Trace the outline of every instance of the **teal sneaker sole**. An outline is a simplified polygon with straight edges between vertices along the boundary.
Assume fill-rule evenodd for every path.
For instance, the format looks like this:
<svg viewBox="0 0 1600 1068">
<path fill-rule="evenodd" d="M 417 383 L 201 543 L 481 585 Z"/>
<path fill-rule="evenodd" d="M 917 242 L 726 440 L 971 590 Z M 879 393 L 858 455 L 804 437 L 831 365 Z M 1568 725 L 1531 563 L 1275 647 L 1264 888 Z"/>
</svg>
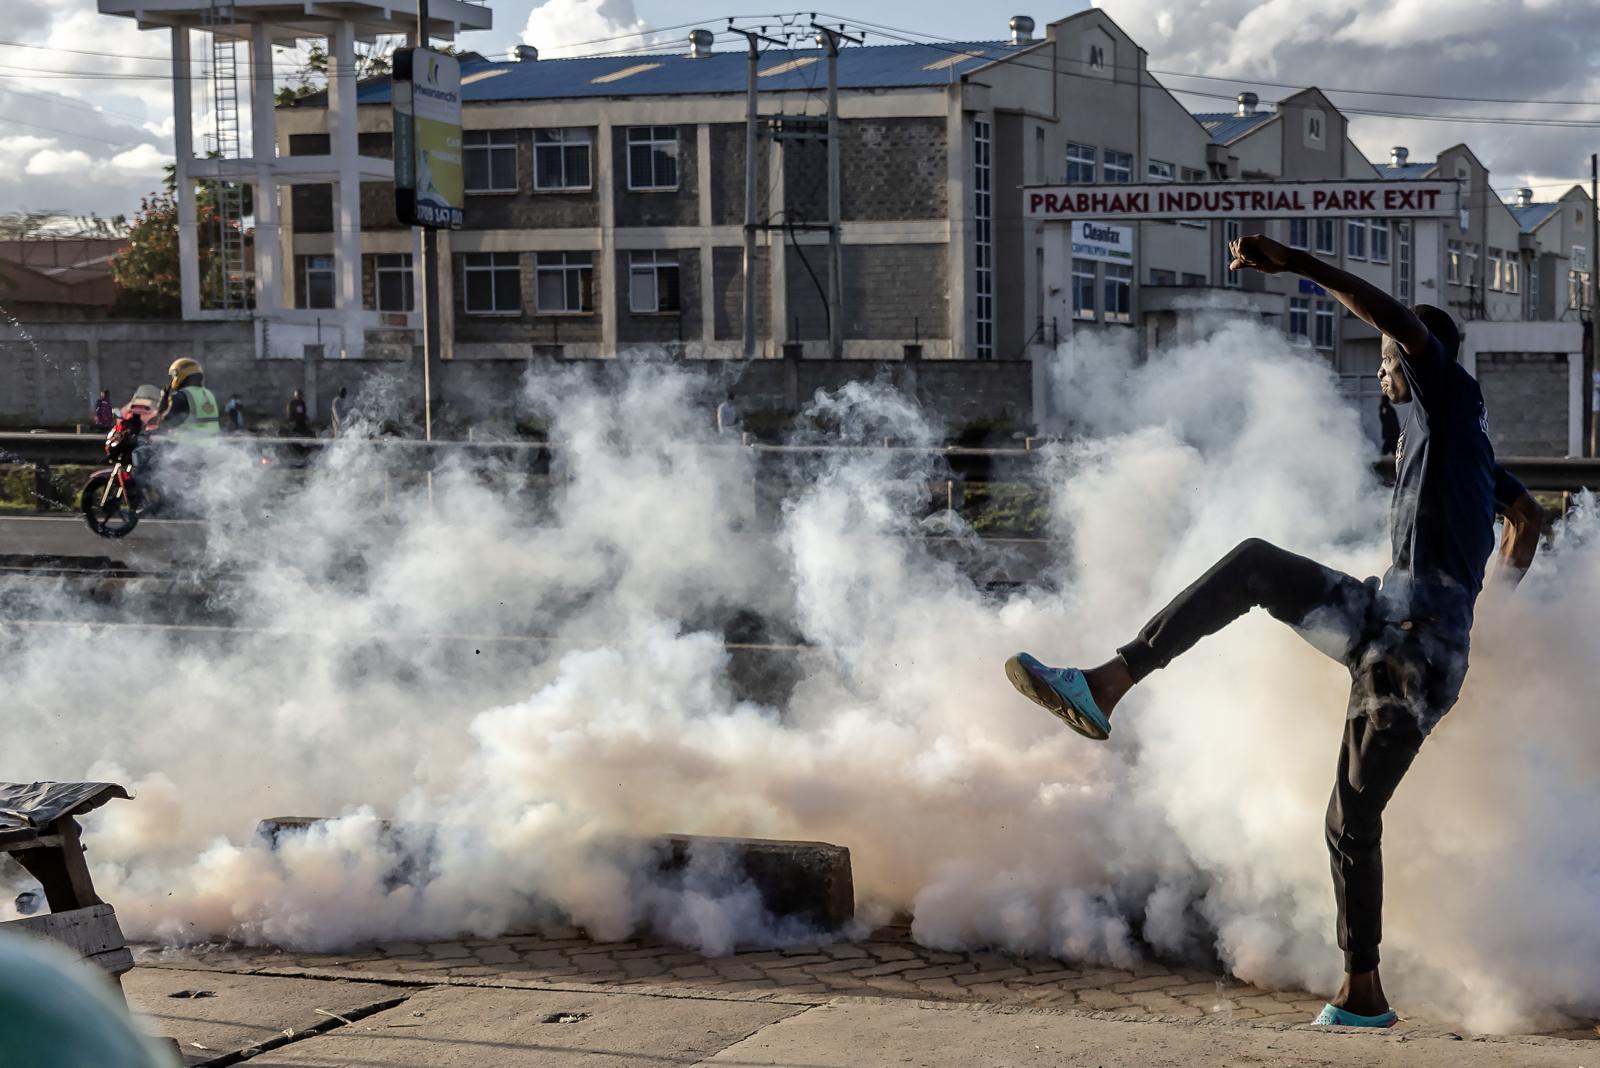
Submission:
<svg viewBox="0 0 1600 1068">
<path fill-rule="evenodd" d="M 1108 728 L 1076 707 L 1044 680 L 1035 675 L 1017 655 L 1006 660 L 1005 669 L 1007 678 L 1019 693 L 1045 708 L 1076 732 L 1090 739 L 1099 741 L 1108 739 Z"/>
</svg>

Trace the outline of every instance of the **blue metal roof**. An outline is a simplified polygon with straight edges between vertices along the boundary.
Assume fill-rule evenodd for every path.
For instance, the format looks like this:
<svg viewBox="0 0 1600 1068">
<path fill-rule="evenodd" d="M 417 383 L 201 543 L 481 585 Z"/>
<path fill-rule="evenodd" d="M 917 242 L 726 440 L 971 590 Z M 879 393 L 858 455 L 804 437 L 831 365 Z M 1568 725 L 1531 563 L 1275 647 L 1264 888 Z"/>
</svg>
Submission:
<svg viewBox="0 0 1600 1068">
<path fill-rule="evenodd" d="M 1559 206 L 1558 201 L 1536 203 L 1525 205 L 1509 206 L 1509 210 L 1517 220 L 1521 231 L 1530 232 L 1536 228 L 1553 214 Z"/>
<path fill-rule="evenodd" d="M 684 53 L 500 62 L 470 60 L 462 64 L 463 103 L 626 96 L 745 93 L 747 85 L 747 53 L 741 49 L 717 52 L 697 60 Z M 1029 47 L 991 41 L 983 42 L 846 47 L 839 55 L 839 84 L 842 89 L 859 89 L 934 86 L 958 83 L 964 74 Z M 764 54 L 759 63 L 759 85 L 764 92 L 826 90 L 826 57 L 820 49 L 772 50 Z M 374 79 L 358 89 L 359 104 L 389 103 L 389 79 Z M 305 102 L 313 107 L 323 101 L 320 96 Z"/>
<path fill-rule="evenodd" d="M 1274 112 L 1258 112 L 1252 115 L 1240 116 L 1232 112 L 1222 113 L 1195 113 L 1193 117 L 1209 132 L 1212 143 L 1225 145 L 1276 117 Z"/>
<path fill-rule="evenodd" d="M 1423 178 L 1436 167 L 1436 160 L 1426 162 L 1410 162 L 1397 166 L 1385 163 L 1372 163 L 1380 177 L 1386 179 L 1419 179 Z"/>
</svg>

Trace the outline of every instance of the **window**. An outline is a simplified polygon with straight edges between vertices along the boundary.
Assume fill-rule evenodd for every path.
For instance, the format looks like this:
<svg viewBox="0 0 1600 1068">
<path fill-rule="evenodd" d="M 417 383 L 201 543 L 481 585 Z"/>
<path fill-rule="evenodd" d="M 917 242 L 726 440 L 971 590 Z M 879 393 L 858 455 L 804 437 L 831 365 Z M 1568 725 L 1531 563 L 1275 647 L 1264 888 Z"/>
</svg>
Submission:
<svg viewBox="0 0 1600 1068">
<path fill-rule="evenodd" d="M 537 253 L 535 267 L 535 298 L 537 311 L 541 314 L 576 314 L 593 312 L 593 278 L 592 255 L 586 252 Z"/>
<path fill-rule="evenodd" d="M 1334 306 L 1332 300 L 1314 300 L 1314 344 L 1317 349 L 1330 350 L 1334 348 L 1336 322 Z"/>
<path fill-rule="evenodd" d="M 1395 223 L 1397 290 L 1397 297 L 1402 303 L 1410 304 L 1412 300 L 1413 280 L 1413 268 L 1411 250 L 1411 228 L 1408 222 Z"/>
<path fill-rule="evenodd" d="M 1133 271 L 1131 267 L 1123 265 L 1106 264 L 1103 269 L 1104 321 L 1126 323 L 1131 321 L 1131 291 Z"/>
<path fill-rule="evenodd" d="M 1224 268 L 1224 286 L 1236 288 L 1240 286 L 1240 272 L 1231 269 L 1232 256 L 1231 251 L 1231 243 L 1240 239 L 1242 231 L 1241 223 L 1237 220 L 1227 220 L 1224 224 L 1224 240 L 1223 244 Z"/>
<path fill-rule="evenodd" d="M 634 252 L 630 254 L 629 277 L 629 294 L 630 312 L 641 314 L 674 313 L 680 311 L 679 294 L 679 262 L 674 252 Z"/>
<path fill-rule="evenodd" d="M 1199 169 L 1187 167 L 1182 167 L 1182 181 L 1188 183 L 1200 182 L 1205 180 L 1205 172 Z"/>
<path fill-rule="evenodd" d="M 468 253 L 463 255 L 464 295 L 464 309 L 468 314 L 497 315 L 518 314 L 521 309 L 521 254 L 514 252 Z"/>
<path fill-rule="evenodd" d="M 1043 184 L 1047 182 L 1048 166 L 1046 156 L 1046 135 L 1043 126 L 1035 128 L 1035 135 L 1036 183 Z"/>
<path fill-rule="evenodd" d="M 301 268 L 301 301 L 297 306 L 302 308 L 326 309 L 335 307 L 334 256 L 307 255 L 299 257 Z"/>
<path fill-rule="evenodd" d="M 374 273 L 374 291 L 375 309 L 379 311 L 409 312 L 414 310 L 414 296 L 412 255 L 408 253 L 398 254 L 376 254 L 371 257 Z"/>
<path fill-rule="evenodd" d="M 678 132 L 675 126 L 630 127 L 627 133 L 628 155 L 628 188 L 633 191 L 660 191 L 675 190 L 678 186 Z"/>
<path fill-rule="evenodd" d="M 1370 221 L 1370 246 L 1369 250 L 1370 258 L 1373 263 L 1387 264 L 1390 259 L 1390 227 L 1388 221 L 1375 219 Z"/>
<path fill-rule="evenodd" d="M 1446 264 L 1447 280 L 1449 284 L 1462 284 L 1462 247 L 1459 241 L 1448 241 L 1447 246 L 1447 260 Z"/>
<path fill-rule="evenodd" d="M 1352 219 L 1347 221 L 1346 252 L 1347 259 L 1362 260 L 1367 259 L 1366 250 L 1368 231 L 1368 222 L 1364 219 Z"/>
<path fill-rule="evenodd" d="M 1583 310 L 1586 306 L 1587 275 L 1578 271 L 1569 271 L 1568 302 L 1568 308 Z"/>
<path fill-rule="evenodd" d="M 1571 269 L 1575 271 L 1584 272 L 1588 270 L 1586 247 L 1581 245 L 1573 245 L 1571 251 Z"/>
<path fill-rule="evenodd" d="M 1300 297 L 1291 297 L 1289 303 L 1289 309 L 1288 332 L 1291 338 L 1302 340 L 1309 344 L 1310 338 L 1310 302 L 1308 298 Z"/>
<path fill-rule="evenodd" d="M 1090 44 L 1088 50 L 1088 66 L 1091 71 L 1103 71 L 1105 67 L 1105 55 L 1103 46 L 1096 44 Z"/>
<path fill-rule="evenodd" d="M 1181 276 L 1181 281 L 1184 286 L 1205 286 L 1208 284 L 1206 276 L 1197 273 L 1183 272 Z"/>
<path fill-rule="evenodd" d="M 1310 220 L 1303 218 L 1297 218 L 1289 220 L 1288 235 L 1288 244 L 1291 248 L 1303 250 L 1310 250 Z"/>
<path fill-rule="evenodd" d="M 1491 247 L 1488 251 L 1488 287 L 1495 291 L 1501 291 L 1503 287 L 1503 255 L 1502 250 Z"/>
<path fill-rule="evenodd" d="M 1329 255 L 1337 255 L 1337 242 L 1336 221 L 1332 219 L 1316 219 L 1315 224 L 1315 237 L 1316 241 L 1315 250 L 1318 254 Z"/>
<path fill-rule="evenodd" d="M 1150 279 L 1149 284 L 1153 286 L 1176 286 L 1177 278 L 1175 271 L 1152 268 L 1149 273 Z"/>
<path fill-rule="evenodd" d="M 1505 292 L 1515 294 L 1519 292 L 1520 284 L 1520 263 L 1517 252 L 1508 251 L 1504 254 L 1502 274 L 1503 288 Z"/>
<path fill-rule="evenodd" d="M 489 131 L 467 131 L 463 133 L 463 149 L 464 191 L 477 193 L 516 192 L 518 187 L 516 133 L 510 129 Z"/>
<path fill-rule="evenodd" d="M 578 128 L 535 129 L 534 134 L 534 186 L 536 190 L 584 190 L 591 188 L 591 139 L 589 130 Z"/>
<path fill-rule="evenodd" d="M 1147 162 L 1147 178 L 1153 182 L 1170 182 L 1175 180 L 1175 168 L 1173 163 L 1152 159 Z"/>
<path fill-rule="evenodd" d="M 1481 276 L 1479 272 L 1479 247 L 1475 245 L 1463 246 L 1463 270 L 1465 274 L 1463 284 L 1470 286 L 1476 286 L 1481 285 Z"/>
<path fill-rule="evenodd" d="M 1104 180 L 1108 183 L 1131 183 L 1133 159 L 1131 154 L 1108 149 L 1104 153 Z"/>
<path fill-rule="evenodd" d="M 1075 319 L 1092 320 L 1096 318 L 1095 289 L 1096 280 L 1095 265 L 1093 261 L 1074 258 L 1072 262 L 1072 285 L 1073 313 Z"/>
<path fill-rule="evenodd" d="M 1530 267 L 1527 290 L 1528 311 L 1527 316 L 1531 319 L 1537 319 L 1542 315 L 1540 283 L 1541 276 L 1537 257 Z"/>
<path fill-rule="evenodd" d="M 1066 180 L 1067 184 L 1075 184 L 1092 183 L 1096 181 L 1096 148 L 1092 146 L 1069 142 L 1066 151 L 1067 169 Z"/>
<path fill-rule="evenodd" d="M 974 328 L 975 358 L 988 360 L 994 356 L 994 311 L 992 151 L 992 124 L 985 120 L 975 120 L 973 128 L 974 150 L 974 280 L 975 300 Z"/>
</svg>

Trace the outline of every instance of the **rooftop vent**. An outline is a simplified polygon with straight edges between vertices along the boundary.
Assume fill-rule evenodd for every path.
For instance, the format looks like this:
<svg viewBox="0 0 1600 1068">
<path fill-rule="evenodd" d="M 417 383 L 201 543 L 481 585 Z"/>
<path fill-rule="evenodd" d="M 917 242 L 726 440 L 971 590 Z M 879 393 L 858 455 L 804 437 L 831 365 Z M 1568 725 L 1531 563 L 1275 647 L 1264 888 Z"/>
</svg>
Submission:
<svg viewBox="0 0 1600 1068">
<path fill-rule="evenodd" d="M 1530 188 L 1519 188 L 1517 191 L 1517 200 L 1518 206 L 1531 206 L 1533 202 L 1533 190 Z"/>
<path fill-rule="evenodd" d="M 1405 166 L 1408 161 L 1409 152 L 1408 148 L 1401 146 L 1395 146 L 1391 150 L 1390 166 L 1397 167 Z"/>
<path fill-rule="evenodd" d="M 513 50 L 513 58 L 518 62 L 533 62 L 537 61 L 539 56 L 538 49 L 534 46 L 527 44 L 517 44 Z"/>
<path fill-rule="evenodd" d="M 1010 36 L 1010 44 L 1015 46 L 1032 42 L 1035 22 L 1032 17 L 1025 15 L 1016 15 L 1009 20 Z"/>
<path fill-rule="evenodd" d="M 694 29 L 688 36 L 690 47 L 690 58 L 696 59 L 705 58 L 711 55 L 715 37 L 711 31 L 704 29 Z"/>
<path fill-rule="evenodd" d="M 1259 102 L 1259 97 L 1255 92 L 1240 92 L 1236 97 L 1237 109 L 1236 113 L 1239 118 L 1256 115 Z"/>
</svg>

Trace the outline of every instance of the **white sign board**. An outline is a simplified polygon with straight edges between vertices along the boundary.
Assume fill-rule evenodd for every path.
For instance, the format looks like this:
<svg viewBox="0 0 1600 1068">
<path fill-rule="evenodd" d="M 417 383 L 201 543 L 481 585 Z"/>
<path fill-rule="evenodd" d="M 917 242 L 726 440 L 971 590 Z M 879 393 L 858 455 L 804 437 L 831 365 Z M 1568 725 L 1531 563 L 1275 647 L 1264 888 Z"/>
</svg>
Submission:
<svg viewBox="0 0 1600 1068">
<path fill-rule="evenodd" d="M 1074 258 L 1100 262 L 1127 264 L 1133 264 L 1134 232 L 1132 227 L 1082 220 L 1074 222 L 1072 232 L 1072 254 Z"/>
<path fill-rule="evenodd" d="M 1034 220 L 1095 219 L 1110 221 L 1338 217 L 1367 217 L 1450 218 L 1458 213 L 1460 193 L 1456 181 L 1375 180 L 1296 182 L 1163 183 L 1024 187 L 1025 216 Z"/>
</svg>

